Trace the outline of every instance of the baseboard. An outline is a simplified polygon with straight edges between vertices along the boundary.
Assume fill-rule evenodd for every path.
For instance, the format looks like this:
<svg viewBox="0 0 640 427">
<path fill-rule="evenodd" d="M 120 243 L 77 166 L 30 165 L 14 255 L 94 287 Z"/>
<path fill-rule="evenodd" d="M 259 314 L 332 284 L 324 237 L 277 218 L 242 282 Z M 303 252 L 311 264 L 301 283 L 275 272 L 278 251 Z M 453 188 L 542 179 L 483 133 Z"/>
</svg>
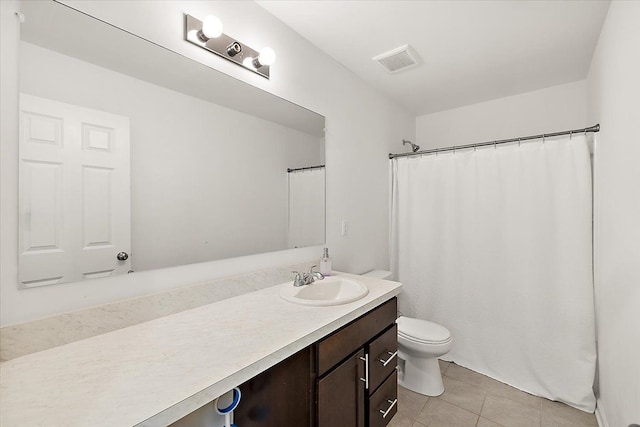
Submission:
<svg viewBox="0 0 640 427">
<path fill-rule="evenodd" d="M 606 415 L 602 406 L 601 403 L 600 399 L 597 399 L 596 406 L 595 414 L 598 424 L 599 427 L 609 427 L 609 425 L 607 421 Z"/>
</svg>

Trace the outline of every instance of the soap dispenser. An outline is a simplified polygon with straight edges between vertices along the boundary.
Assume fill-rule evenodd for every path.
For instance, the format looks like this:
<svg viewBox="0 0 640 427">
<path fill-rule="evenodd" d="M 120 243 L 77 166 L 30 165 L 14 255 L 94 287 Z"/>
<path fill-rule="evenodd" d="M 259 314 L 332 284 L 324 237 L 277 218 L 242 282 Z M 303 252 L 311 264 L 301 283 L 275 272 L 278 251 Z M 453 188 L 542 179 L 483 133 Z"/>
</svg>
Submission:
<svg viewBox="0 0 640 427">
<path fill-rule="evenodd" d="M 320 262 L 320 273 L 326 276 L 330 275 L 332 271 L 332 262 L 330 256 L 329 258 L 328 248 L 324 248 L 324 251 L 323 256 Z"/>
</svg>

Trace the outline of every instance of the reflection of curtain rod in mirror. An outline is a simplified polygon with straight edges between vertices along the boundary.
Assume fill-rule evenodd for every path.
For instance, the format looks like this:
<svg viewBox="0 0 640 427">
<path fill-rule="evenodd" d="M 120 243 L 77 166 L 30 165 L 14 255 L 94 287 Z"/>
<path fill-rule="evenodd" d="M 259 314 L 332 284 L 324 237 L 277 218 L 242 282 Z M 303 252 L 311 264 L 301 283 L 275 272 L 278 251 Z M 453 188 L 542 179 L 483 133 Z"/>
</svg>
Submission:
<svg viewBox="0 0 640 427">
<path fill-rule="evenodd" d="M 276 56 L 274 50 L 266 46 L 259 52 L 243 44 L 232 38 L 223 32 L 223 26 L 220 20 L 216 17 L 212 15 L 207 16 L 201 21 L 191 15 L 185 14 L 185 40 L 193 44 L 218 55 L 266 78 L 269 79 L 270 75 L 270 66 L 275 62 Z"/>
<path fill-rule="evenodd" d="M 288 168 L 287 171 L 288 173 L 300 171 L 318 169 L 325 168 L 325 165 L 319 165 L 315 166 L 306 167 L 296 168 Z"/>
</svg>

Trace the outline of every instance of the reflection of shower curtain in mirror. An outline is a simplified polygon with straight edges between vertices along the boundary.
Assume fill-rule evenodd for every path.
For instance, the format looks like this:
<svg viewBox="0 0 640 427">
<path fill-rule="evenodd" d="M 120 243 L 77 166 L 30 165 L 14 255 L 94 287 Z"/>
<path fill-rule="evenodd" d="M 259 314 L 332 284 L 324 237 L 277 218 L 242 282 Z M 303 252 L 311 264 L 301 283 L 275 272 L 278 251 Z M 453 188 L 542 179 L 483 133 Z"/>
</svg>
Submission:
<svg viewBox="0 0 640 427">
<path fill-rule="evenodd" d="M 288 173 L 289 189 L 288 243 L 289 248 L 301 247 L 315 245 L 322 245 L 325 241 L 325 172 L 324 168 L 310 170 L 296 171 Z"/>
<path fill-rule="evenodd" d="M 543 141 L 442 153 L 421 157 L 402 158 L 393 161 L 392 218 L 392 269 L 404 287 L 399 299 L 400 310 L 406 315 L 434 321 L 448 327 L 453 337 L 453 348 L 444 358 L 536 395 L 564 402 L 584 410 L 594 411 L 595 399 L 592 390 L 596 360 L 592 277 L 591 186 L 590 158 L 584 134 Z"/>
</svg>

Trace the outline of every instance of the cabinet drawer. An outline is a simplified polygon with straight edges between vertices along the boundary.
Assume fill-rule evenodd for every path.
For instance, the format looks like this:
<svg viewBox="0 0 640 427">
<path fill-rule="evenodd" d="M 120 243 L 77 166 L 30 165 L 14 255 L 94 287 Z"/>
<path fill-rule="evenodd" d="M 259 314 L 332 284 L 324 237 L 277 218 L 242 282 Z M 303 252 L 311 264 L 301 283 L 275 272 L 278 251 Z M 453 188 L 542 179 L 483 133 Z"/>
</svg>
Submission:
<svg viewBox="0 0 640 427">
<path fill-rule="evenodd" d="M 318 376 L 322 375 L 346 357 L 364 345 L 373 337 L 395 322 L 397 315 L 397 299 L 394 297 L 361 317 L 352 322 L 330 336 L 317 343 Z"/>
<path fill-rule="evenodd" d="M 369 427 L 385 427 L 397 412 L 397 371 L 393 372 L 370 398 L 369 411 Z"/>
<path fill-rule="evenodd" d="M 397 324 L 394 323 L 388 330 L 369 344 L 369 392 L 371 395 L 396 368 L 397 364 Z"/>
</svg>

